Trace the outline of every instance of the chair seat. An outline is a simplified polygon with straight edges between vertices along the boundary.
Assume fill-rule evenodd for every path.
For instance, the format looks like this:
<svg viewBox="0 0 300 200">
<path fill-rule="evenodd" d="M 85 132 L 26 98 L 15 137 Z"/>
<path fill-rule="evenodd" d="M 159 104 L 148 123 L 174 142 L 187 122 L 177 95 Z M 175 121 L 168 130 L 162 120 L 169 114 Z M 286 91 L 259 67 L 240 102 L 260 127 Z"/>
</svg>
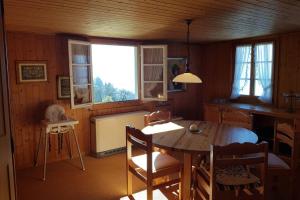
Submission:
<svg viewBox="0 0 300 200">
<path fill-rule="evenodd" d="M 268 156 L 268 165 L 269 169 L 279 169 L 290 170 L 290 169 L 289 165 L 285 162 L 279 157 L 276 155 L 272 153 L 269 153 Z"/>
<path fill-rule="evenodd" d="M 152 172 L 155 173 L 161 170 L 167 169 L 173 167 L 180 167 L 181 165 L 179 161 L 169 155 L 158 152 L 152 152 Z M 139 168 L 143 170 L 143 171 L 147 171 L 147 155 L 145 154 L 137 156 L 131 158 L 131 159 L 129 162 L 129 164 L 135 168 Z"/>
<path fill-rule="evenodd" d="M 51 134 L 66 133 L 70 131 L 72 128 L 71 126 L 61 126 L 60 129 L 58 127 L 54 127 L 50 130 L 50 134 Z"/>
<path fill-rule="evenodd" d="M 246 169 L 246 167 L 239 165 L 241 166 L 237 166 L 227 167 L 222 169 L 220 168 L 216 168 L 216 178 L 217 188 L 222 191 L 227 190 L 248 189 L 253 189 L 261 186 L 260 181 L 260 179 Z"/>
</svg>

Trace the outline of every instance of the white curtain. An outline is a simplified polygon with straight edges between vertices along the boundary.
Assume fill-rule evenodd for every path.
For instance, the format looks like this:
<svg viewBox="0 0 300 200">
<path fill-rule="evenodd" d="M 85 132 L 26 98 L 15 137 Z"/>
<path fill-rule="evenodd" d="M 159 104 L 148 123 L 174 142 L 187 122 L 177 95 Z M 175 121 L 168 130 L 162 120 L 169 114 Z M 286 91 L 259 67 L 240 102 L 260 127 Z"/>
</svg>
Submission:
<svg viewBox="0 0 300 200">
<path fill-rule="evenodd" d="M 266 43 L 262 44 L 259 44 L 255 46 L 255 78 L 257 82 L 255 85 L 256 88 L 260 87 L 261 89 L 262 87 L 262 92 L 259 96 L 260 100 L 267 103 L 271 103 L 272 101 L 272 85 L 273 85 L 272 81 L 273 51 L 273 44 L 271 43 Z M 257 89 L 254 90 L 256 90 L 257 93 Z"/>
<path fill-rule="evenodd" d="M 241 92 L 246 85 L 247 82 L 245 81 L 241 81 L 241 79 L 244 74 L 245 78 L 247 77 L 247 72 L 251 70 L 247 69 L 252 66 L 250 66 L 249 62 L 251 62 L 251 46 L 249 45 L 247 46 L 238 46 L 236 49 L 235 66 L 235 70 L 233 84 L 232 89 L 231 98 L 237 98 L 239 97 Z"/>
</svg>

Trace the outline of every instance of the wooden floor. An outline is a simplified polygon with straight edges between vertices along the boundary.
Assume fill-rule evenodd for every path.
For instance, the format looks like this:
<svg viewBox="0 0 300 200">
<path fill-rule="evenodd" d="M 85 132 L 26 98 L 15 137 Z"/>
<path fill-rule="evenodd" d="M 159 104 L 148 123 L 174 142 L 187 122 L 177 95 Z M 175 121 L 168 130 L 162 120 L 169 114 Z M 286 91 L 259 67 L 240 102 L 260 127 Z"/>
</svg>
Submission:
<svg viewBox="0 0 300 200">
<path fill-rule="evenodd" d="M 41 179 L 42 175 L 42 166 L 25 169 L 17 172 L 17 178 L 18 200 L 25 200 L 77 200 L 126 200 L 130 198 L 121 198 L 126 196 L 126 178 L 125 153 L 115 155 L 101 159 L 97 159 L 87 156 L 83 158 L 86 166 L 87 171 L 81 171 L 79 159 L 69 160 L 48 164 L 47 175 L 47 179 L 44 183 Z M 154 200 L 172 200 L 166 191 L 155 191 L 155 195 L 159 196 Z M 133 183 L 133 188 L 135 192 L 141 191 L 145 189 L 145 185 L 140 181 L 134 178 Z M 135 196 L 135 199 L 141 200 L 145 199 L 144 196 L 145 193 L 141 192 Z M 281 200 L 285 198 L 274 194 L 269 199 Z M 296 186 L 296 200 L 300 199 L 300 191 Z"/>
<path fill-rule="evenodd" d="M 125 153 L 114 155 L 100 159 L 96 159 L 88 156 L 84 157 L 84 162 L 86 167 L 86 171 L 82 171 L 80 167 L 80 163 L 79 159 L 68 160 L 47 164 L 47 175 L 45 183 L 42 180 L 42 166 L 19 170 L 17 173 L 17 182 L 18 200 L 25 200 L 77 200 L 126 200 L 129 198 L 124 198 L 126 195 L 126 157 Z M 134 192 L 139 192 L 132 197 L 138 200 L 144 199 L 145 194 L 143 191 L 147 187 L 139 180 L 135 178 L 133 180 L 133 188 Z M 159 191 L 160 190 L 153 192 L 157 200 L 165 200 L 174 199 L 171 192 L 167 190 Z"/>
</svg>

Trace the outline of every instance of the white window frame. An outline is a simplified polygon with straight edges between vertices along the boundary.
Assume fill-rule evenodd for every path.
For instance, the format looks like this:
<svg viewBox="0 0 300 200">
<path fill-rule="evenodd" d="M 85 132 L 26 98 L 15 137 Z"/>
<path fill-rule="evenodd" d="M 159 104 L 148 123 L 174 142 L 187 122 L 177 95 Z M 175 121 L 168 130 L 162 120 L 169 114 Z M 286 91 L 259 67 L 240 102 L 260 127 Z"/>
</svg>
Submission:
<svg viewBox="0 0 300 200">
<path fill-rule="evenodd" d="M 141 100 L 146 101 L 167 101 L 167 59 L 167 45 L 142 45 L 140 46 L 141 62 Z M 144 64 L 144 54 L 143 56 L 144 51 L 143 50 L 148 48 L 162 48 L 163 50 L 163 64 L 154 64 L 156 63 L 150 64 Z M 144 78 L 144 67 L 148 65 L 159 65 L 163 67 L 163 81 L 145 81 Z M 163 85 L 163 96 L 161 97 L 150 97 L 152 98 L 146 97 L 144 95 L 144 83 L 147 83 L 145 82 L 150 83 L 148 82 L 155 83 L 162 83 Z"/>
<path fill-rule="evenodd" d="M 92 64 L 91 45 L 91 43 L 89 42 L 80 41 L 76 40 L 68 40 L 68 44 L 69 62 L 69 69 L 70 83 L 71 97 L 70 102 L 71 100 L 71 108 L 73 109 L 78 108 L 82 108 L 92 106 L 93 102 L 93 79 L 92 72 L 93 68 Z M 86 84 L 90 86 L 90 90 L 91 100 L 89 103 L 78 104 L 76 105 L 74 101 L 74 97 L 75 95 L 74 91 L 73 76 L 73 69 L 74 65 L 81 65 L 79 64 L 74 64 L 72 58 L 72 44 L 86 45 L 89 46 L 90 51 L 89 52 L 90 55 L 88 55 L 90 60 L 90 63 L 83 65 L 87 65 L 90 66 L 89 75 L 90 79 L 90 83 Z"/>
</svg>

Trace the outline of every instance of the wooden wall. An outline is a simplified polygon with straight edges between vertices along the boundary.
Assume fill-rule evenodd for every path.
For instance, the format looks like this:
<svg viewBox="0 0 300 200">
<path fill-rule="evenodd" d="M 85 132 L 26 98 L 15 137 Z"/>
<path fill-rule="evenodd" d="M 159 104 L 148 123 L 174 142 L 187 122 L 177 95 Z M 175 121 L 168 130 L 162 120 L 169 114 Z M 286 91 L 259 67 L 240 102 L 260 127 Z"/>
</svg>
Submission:
<svg viewBox="0 0 300 200">
<path fill-rule="evenodd" d="M 278 81 L 277 101 L 279 107 L 285 107 L 287 106 L 282 95 L 283 91 L 284 92 L 292 91 L 300 93 L 300 32 L 292 33 L 280 35 L 279 39 L 279 43 L 280 47 L 279 52 Z M 300 102 L 298 102 L 298 107 L 300 110 Z"/>
<path fill-rule="evenodd" d="M 41 35 L 27 33 L 9 32 L 7 37 L 8 43 L 8 53 L 9 69 L 11 108 L 12 113 L 13 133 L 16 147 L 16 151 L 15 155 L 17 168 L 22 168 L 32 166 L 34 154 L 40 129 L 40 120 L 43 119 L 43 114 L 47 105 L 51 103 L 58 103 L 64 106 L 68 115 L 77 119 L 81 122 L 76 128 L 79 138 L 80 147 L 85 154 L 88 154 L 90 150 L 90 131 L 89 120 L 91 116 L 109 114 L 139 110 L 156 110 L 160 105 L 153 103 L 138 102 L 124 103 L 104 104 L 94 106 L 88 109 L 79 109 L 71 110 L 70 105 L 68 100 L 57 100 L 56 87 L 56 75 L 68 75 L 68 64 L 66 44 L 65 38 L 61 36 Z M 198 75 L 203 80 L 203 84 L 189 84 L 186 92 L 179 92 L 169 93 L 169 103 L 167 104 L 175 115 L 181 116 L 187 119 L 202 119 L 203 115 L 203 104 L 215 98 L 229 98 L 231 90 L 232 71 L 234 63 L 233 59 L 234 45 L 236 41 L 230 41 L 210 44 L 198 45 L 192 45 L 191 58 L 191 70 Z M 280 107 L 286 106 L 280 93 L 292 90 L 300 93 L 300 33 L 291 33 L 274 36 L 278 41 L 279 54 L 278 55 L 278 68 L 277 97 L 276 101 Z M 48 63 L 48 82 L 18 84 L 16 78 L 15 60 L 46 60 Z M 181 44 L 168 44 L 168 57 L 186 57 L 186 46 Z M 53 146 L 54 150 L 50 153 L 50 161 L 55 161 L 67 158 L 65 151 L 60 156 L 55 149 L 55 138 L 53 138 Z"/>
<path fill-rule="evenodd" d="M 198 95 L 203 99 L 203 102 L 208 102 L 215 98 L 229 98 L 231 93 L 232 81 L 234 62 L 234 49 L 236 43 L 240 43 L 258 40 L 273 39 L 276 43 L 276 55 L 275 59 L 276 65 L 275 83 L 274 100 L 275 106 L 282 108 L 288 107 L 287 106 L 281 93 L 291 91 L 300 93 L 300 32 L 293 33 L 290 33 L 264 37 L 233 41 L 215 43 L 202 45 L 201 52 L 201 73 L 203 76 L 204 81 Z M 300 108 L 300 102 L 298 102 L 298 108 Z"/>
<path fill-rule="evenodd" d="M 56 75 L 68 75 L 68 61 L 66 43 L 65 37 L 61 36 L 42 35 L 26 33 L 12 32 L 7 33 L 10 88 L 10 92 L 12 119 L 12 128 L 15 144 L 15 156 L 17 169 L 32 166 L 40 129 L 40 122 L 43 118 L 45 108 L 51 103 L 59 103 L 65 107 L 67 115 L 79 120 L 79 124 L 76 128 L 81 149 L 87 155 L 90 151 L 90 128 L 89 121 L 91 116 L 109 114 L 139 110 L 153 110 L 157 109 L 157 103 L 149 103 L 137 102 L 96 105 L 88 109 L 70 109 L 70 104 L 68 100 L 57 100 L 56 85 Z M 199 86 L 188 86 L 187 92 L 177 92 L 169 94 L 169 106 L 174 114 L 182 116 L 188 119 L 194 119 L 198 118 L 199 113 L 194 111 L 199 107 L 197 93 L 197 88 Z M 48 82 L 30 83 L 17 83 L 15 61 L 18 60 L 47 60 Z M 168 48 L 170 57 L 181 57 L 186 56 L 186 50 L 184 45 L 172 44 Z M 66 159 L 67 155 L 65 151 L 61 154 L 57 154 L 56 138 L 52 137 L 52 150 L 49 155 L 49 162 Z M 196 45 L 192 47 L 192 57 L 191 64 L 198 67 L 200 61 L 199 56 L 200 46 Z M 38 159 L 42 161 L 42 155 Z"/>
</svg>

